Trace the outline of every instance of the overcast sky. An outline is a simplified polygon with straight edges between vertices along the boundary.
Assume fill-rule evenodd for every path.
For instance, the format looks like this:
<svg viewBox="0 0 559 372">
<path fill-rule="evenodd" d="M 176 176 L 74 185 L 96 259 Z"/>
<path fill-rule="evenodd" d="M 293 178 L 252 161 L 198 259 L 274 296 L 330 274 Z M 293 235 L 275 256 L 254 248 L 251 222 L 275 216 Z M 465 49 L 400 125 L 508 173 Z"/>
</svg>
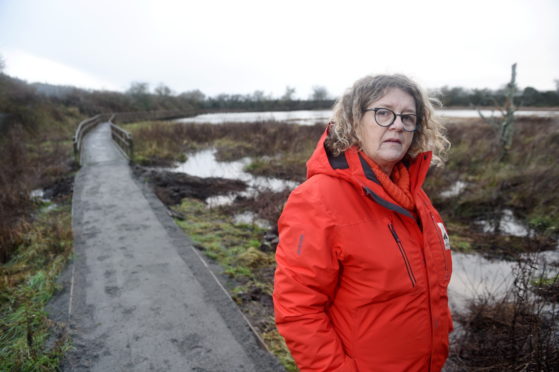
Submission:
<svg viewBox="0 0 559 372">
<path fill-rule="evenodd" d="M 31 82 L 47 82 L 95 89 L 126 90 L 133 81 L 148 82 L 152 88 L 163 82 L 177 93 L 197 89 L 211 96 L 221 93 L 253 93 L 256 89 L 279 97 L 288 86 L 294 87 L 298 98 L 307 98 L 314 86 L 325 86 L 333 97 L 340 94 L 357 79 L 367 74 L 404 72 L 428 88 L 437 88 L 445 85 L 496 89 L 509 80 L 511 63 L 518 62 L 518 82 L 521 87 L 531 86 L 541 90 L 555 89 L 554 79 L 559 79 L 559 0 L 420 0 L 416 1 L 292 0 L 273 1 L 261 0 L 140 0 L 130 1 L 108 0 L 81 1 L 77 0 L 0 0 L 0 53 L 6 65 L 4 72 Z"/>
</svg>

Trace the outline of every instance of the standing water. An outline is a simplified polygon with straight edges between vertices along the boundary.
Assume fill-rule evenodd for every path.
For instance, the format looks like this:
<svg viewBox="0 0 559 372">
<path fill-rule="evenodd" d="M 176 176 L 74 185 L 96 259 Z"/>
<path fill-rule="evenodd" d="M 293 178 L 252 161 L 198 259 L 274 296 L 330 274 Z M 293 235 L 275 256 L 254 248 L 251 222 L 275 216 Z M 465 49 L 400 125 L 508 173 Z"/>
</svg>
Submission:
<svg viewBox="0 0 559 372">
<path fill-rule="evenodd" d="M 193 117 L 176 119 L 175 122 L 188 123 L 205 123 L 218 124 L 228 122 L 253 122 L 278 121 L 303 125 L 326 124 L 330 119 L 332 112 L 331 110 L 302 110 L 298 111 L 280 111 L 258 112 L 226 113 L 219 113 L 203 114 Z M 479 114 L 477 110 L 440 110 L 436 113 L 443 117 L 468 118 L 479 118 Z M 515 112 L 515 116 L 533 116 L 544 117 L 559 116 L 559 111 L 524 111 L 520 110 Z M 482 114 L 487 117 L 498 115 L 498 112 L 491 110 L 481 110 Z"/>
<path fill-rule="evenodd" d="M 517 263 L 498 259 L 488 260 L 477 254 L 453 253 L 453 273 L 449 288 L 449 302 L 453 311 L 465 310 L 468 300 L 480 296 L 489 295 L 499 298 L 506 294 L 513 284 L 513 272 Z M 264 177 L 256 177 L 243 170 L 250 162 L 249 158 L 231 162 L 216 162 L 215 157 L 215 149 L 207 149 L 188 156 L 188 160 L 172 170 L 202 177 L 218 177 L 243 180 L 249 185 L 249 189 L 240 195 L 248 197 L 253 196 L 263 189 L 270 189 L 274 191 L 290 190 L 298 186 L 296 182 Z M 178 119 L 177 122 L 202 123 L 245 122 L 254 122 L 272 120 L 307 125 L 318 123 L 325 124 L 329 119 L 331 110 L 314 111 L 268 112 L 206 114 L 191 118 Z M 505 210 L 499 226 L 500 231 L 511 235 L 526 236 L 529 231 L 514 218 L 511 211 Z M 440 116 L 457 117 L 479 117 L 476 110 L 449 110 L 439 112 Z M 232 203 L 236 195 L 211 197 L 207 201 L 209 206 L 228 204 Z M 446 198 L 457 196 L 466 188 L 466 183 L 459 181 L 442 196 Z M 515 115 L 531 115 L 546 116 L 559 115 L 559 111 L 519 111 Z M 542 253 L 539 258 L 548 262 L 559 260 L 559 251 Z M 254 216 L 240 215 L 236 217 L 238 221 L 246 222 L 251 219 L 254 223 Z M 484 229 L 489 229 L 489 222 L 479 221 Z M 485 115 L 491 116 L 491 111 L 486 111 Z"/>
<path fill-rule="evenodd" d="M 186 162 L 184 162 L 172 170 L 176 172 L 181 172 L 200 177 L 219 177 L 229 179 L 236 179 L 241 180 L 247 183 L 249 187 L 247 191 L 232 195 L 211 197 L 206 200 L 209 206 L 214 206 L 227 204 L 231 204 L 237 195 L 248 197 L 253 196 L 262 190 L 266 189 L 278 192 L 287 189 L 294 189 L 299 183 L 274 178 L 253 176 L 243 170 L 251 162 L 250 158 L 243 158 L 237 161 L 227 162 L 218 162 L 215 158 L 216 149 L 205 149 L 189 156 Z"/>
</svg>

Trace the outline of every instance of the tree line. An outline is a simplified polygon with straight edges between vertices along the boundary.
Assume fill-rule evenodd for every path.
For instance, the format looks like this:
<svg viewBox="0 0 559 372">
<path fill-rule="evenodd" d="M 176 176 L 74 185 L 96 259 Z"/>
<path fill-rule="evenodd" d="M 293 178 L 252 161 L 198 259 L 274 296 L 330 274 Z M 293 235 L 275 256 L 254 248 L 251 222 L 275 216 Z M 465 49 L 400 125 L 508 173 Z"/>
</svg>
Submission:
<svg viewBox="0 0 559 372">
<path fill-rule="evenodd" d="M 440 89 L 433 92 L 440 97 L 441 101 L 445 107 L 459 106 L 466 107 L 480 107 L 497 106 L 501 105 L 505 102 L 507 94 L 507 87 L 495 90 L 485 89 L 468 89 L 461 87 L 449 87 L 445 86 Z M 517 106 L 544 107 L 554 107 L 559 106 L 559 80 L 556 80 L 557 90 L 539 91 L 531 86 L 517 91 L 514 98 Z"/>
<path fill-rule="evenodd" d="M 213 96 L 207 96 L 201 91 L 197 89 L 175 94 L 168 86 L 161 84 L 151 89 L 148 83 L 142 82 L 133 82 L 125 92 L 97 91 L 89 91 L 76 88 L 69 89 L 67 95 L 59 95 L 59 99 L 72 101 L 73 105 L 85 105 L 85 101 L 91 101 L 92 108 L 98 113 L 100 108 L 105 107 L 111 111 L 164 110 L 187 109 L 191 108 L 205 110 L 230 110 L 249 111 L 330 109 L 336 100 L 323 86 L 314 86 L 310 95 L 305 99 L 295 97 L 295 88 L 287 86 L 284 93 L 279 96 L 273 96 L 258 90 L 250 94 L 220 94 Z M 445 87 L 430 91 L 433 95 L 439 98 L 444 107 L 493 107 L 501 105 L 505 102 L 507 94 L 506 87 L 494 90 L 488 89 L 471 89 L 460 87 Z M 559 107 L 559 80 L 558 85 L 556 90 L 540 91 L 532 87 L 517 90 L 515 100 L 517 106 L 542 107 Z"/>
<path fill-rule="evenodd" d="M 258 111 L 330 109 L 336 101 L 324 86 L 314 86 L 312 92 L 307 99 L 295 98 L 295 88 L 288 86 L 281 96 L 275 97 L 258 90 L 250 94 L 221 94 L 214 96 L 207 96 L 198 89 L 176 93 L 163 84 L 150 88 L 149 84 L 144 82 L 133 82 L 125 92 L 90 90 L 67 86 L 34 83 L 30 84 L 22 80 L 3 74 L 0 64 L 0 126 L 10 118 L 14 118 L 23 123 L 37 121 L 38 111 L 45 111 L 47 106 L 76 108 L 81 115 L 92 116 L 102 112 L 116 112 L 166 110 Z M 497 90 L 483 89 L 468 89 L 460 87 L 444 87 L 432 93 L 439 97 L 445 107 L 495 107 L 503 104 L 506 99 L 506 87 Z M 556 91 L 539 91 L 532 87 L 517 90 L 515 98 L 516 106 L 559 107 L 559 79 Z"/>
</svg>

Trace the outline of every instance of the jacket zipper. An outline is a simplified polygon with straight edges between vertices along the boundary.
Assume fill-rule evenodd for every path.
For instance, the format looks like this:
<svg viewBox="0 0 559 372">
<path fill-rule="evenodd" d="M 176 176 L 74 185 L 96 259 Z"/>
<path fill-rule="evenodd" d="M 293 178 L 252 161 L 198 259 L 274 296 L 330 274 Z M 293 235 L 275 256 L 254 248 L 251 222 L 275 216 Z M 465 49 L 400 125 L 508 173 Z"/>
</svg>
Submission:
<svg viewBox="0 0 559 372">
<path fill-rule="evenodd" d="M 448 274 L 448 268 L 445 255 L 445 244 L 441 236 L 442 232 L 436 222 L 434 217 L 432 213 L 430 211 L 430 214 L 433 224 L 435 228 L 435 231 L 439 239 L 441 249 L 440 250 L 442 255 L 443 263 L 444 261 L 445 277 L 445 281 Z"/>
<path fill-rule="evenodd" d="M 404 248 L 391 222 L 388 226 L 396 242 L 401 254 L 405 264 L 412 286 L 413 287 L 415 287 L 416 283 L 416 279 L 413 273 L 413 271 Z"/>
</svg>

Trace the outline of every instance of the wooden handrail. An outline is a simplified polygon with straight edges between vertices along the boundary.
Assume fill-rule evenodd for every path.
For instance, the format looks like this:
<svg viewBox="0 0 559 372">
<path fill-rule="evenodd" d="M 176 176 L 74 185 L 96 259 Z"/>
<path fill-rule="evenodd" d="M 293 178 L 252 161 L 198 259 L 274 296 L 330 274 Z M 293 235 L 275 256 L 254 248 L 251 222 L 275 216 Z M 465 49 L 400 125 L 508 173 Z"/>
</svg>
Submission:
<svg viewBox="0 0 559 372">
<path fill-rule="evenodd" d="M 117 145 L 124 155 L 127 157 L 129 161 L 134 162 L 134 148 L 132 136 L 129 132 L 119 127 L 111 122 L 110 124 L 111 130 L 111 135 L 112 139 Z"/>
<path fill-rule="evenodd" d="M 98 124 L 107 120 L 110 114 L 99 114 L 83 121 L 78 125 L 73 140 L 74 155 L 78 163 L 81 163 L 81 153 L 82 141 L 86 134 Z"/>
<path fill-rule="evenodd" d="M 102 122 L 111 122 L 111 135 L 113 139 L 130 161 L 133 161 L 133 142 L 131 134 L 114 124 L 115 122 L 126 123 L 145 120 L 163 120 L 197 115 L 200 112 L 196 110 L 168 110 L 166 111 L 147 111 L 133 112 L 105 113 L 97 115 L 82 121 L 78 126 L 73 138 L 74 154 L 76 161 L 81 164 L 81 153 L 82 143 L 85 136 L 89 131 Z"/>
</svg>

